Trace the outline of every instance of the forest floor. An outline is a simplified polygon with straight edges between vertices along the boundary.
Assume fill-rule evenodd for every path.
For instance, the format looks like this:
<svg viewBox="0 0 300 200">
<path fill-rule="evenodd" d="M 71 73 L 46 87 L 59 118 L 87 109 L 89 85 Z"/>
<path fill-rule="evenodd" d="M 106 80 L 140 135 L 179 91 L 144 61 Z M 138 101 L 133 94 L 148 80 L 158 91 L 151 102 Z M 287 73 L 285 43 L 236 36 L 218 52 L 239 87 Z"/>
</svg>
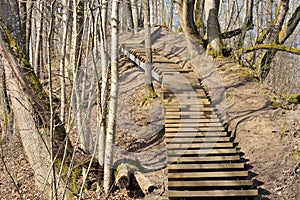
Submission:
<svg viewBox="0 0 300 200">
<path fill-rule="evenodd" d="M 231 130 L 239 149 L 244 155 L 250 171 L 250 175 L 254 180 L 254 184 L 259 188 L 259 195 L 256 199 L 287 200 L 300 199 L 300 105 L 289 105 L 289 109 L 283 109 L 274 102 L 276 95 L 269 90 L 267 86 L 256 80 L 249 71 L 226 59 L 227 60 L 215 60 L 210 63 L 215 66 L 215 73 L 219 74 L 218 82 L 222 82 L 225 96 L 222 103 L 225 103 L 226 119 L 229 123 L 229 130 Z M 123 200 L 130 199 L 148 199 L 158 200 L 167 199 L 166 157 L 163 139 L 163 111 L 160 97 L 141 102 L 145 95 L 143 91 L 143 73 L 124 60 L 121 70 L 119 107 L 118 116 L 120 120 L 116 142 L 121 158 L 139 160 L 142 171 L 145 175 L 157 188 L 152 194 L 144 196 L 134 183 L 130 188 L 120 190 L 116 187 L 111 193 L 109 199 Z M 16 188 L 18 187 L 23 199 L 38 199 L 39 192 L 35 189 L 32 171 L 26 159 L 19 137 L 15 135 L 1 145 L 0 160 L 0 199 L 22 199 Z M 159 48 L 163 46 L 166 51 L 173 52 L 173 61 L 184 60 L 185 55 L 184 42 L 179 36 L 166 36 L 155 43 L 154 47 Z M 85 192 L 85 199 L 96 199 L 98 195 L 94 191 Z M 155 82 L 155 88 L 159 94 L 160 85 Z M 189 64 L 185 67 L 196 67 Z"/>
</svg>

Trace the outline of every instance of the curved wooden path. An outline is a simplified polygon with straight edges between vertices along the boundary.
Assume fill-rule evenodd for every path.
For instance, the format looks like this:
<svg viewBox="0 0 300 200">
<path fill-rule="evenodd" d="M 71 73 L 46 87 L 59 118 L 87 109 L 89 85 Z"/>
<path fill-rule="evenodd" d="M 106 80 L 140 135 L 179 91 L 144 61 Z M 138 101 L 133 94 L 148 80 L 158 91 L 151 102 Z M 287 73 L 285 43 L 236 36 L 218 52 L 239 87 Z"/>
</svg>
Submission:
<svg viewBox="0 0 300 200">
<path fill-rule="evenodd" d="M 168 191 L 169 199 L 251 199 L 258 195 L 258 190 L 252 188 L 252 180 L 248 178 L 248 172 L 245 168 L 245 164 L 235 146 L 233 140 L 227 132 L 211 104 L 208 96 L 196 74 L 192 69 L 183 69 L 177 64 L 164 57 L 157 52 L 153 52 L 153 78 L 162 83 L 164 90 L 162 95 L 165 112 L 165 139 L 167 151 L 168 163 L 167 167 L 168 171 Z M 122 46 L 122 52 L 140 67 L 143 69 L 145 60 L 145 51 L 139 43 L 127 43 Z"/>
</svg>

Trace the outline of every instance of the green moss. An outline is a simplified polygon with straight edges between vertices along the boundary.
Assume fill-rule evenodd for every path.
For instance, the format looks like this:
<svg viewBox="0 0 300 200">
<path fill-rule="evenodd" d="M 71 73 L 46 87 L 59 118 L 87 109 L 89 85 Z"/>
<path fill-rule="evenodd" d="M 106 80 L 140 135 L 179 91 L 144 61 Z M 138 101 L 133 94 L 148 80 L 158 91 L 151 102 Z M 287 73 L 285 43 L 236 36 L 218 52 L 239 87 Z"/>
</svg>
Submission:
<svg viewBox="0 0 300 200">
<path fill-rule="evenodd" d="M 180 26 L 177 30 L 177 32 L 183 32 L 182 26 L 181 28 Z"/>
<path fill-rule="evenodd" d="M 282 94 L 279 96 L 287 100 L 288 103 L 296 104 L 300 104 L 300 94 Z"/>
<path fill-rule="evenodd" d="M 296 149 L 293 150 L 293 155 L 294 159 L 299 160 L 300 160 L 300 151 Z"/>
</svg>

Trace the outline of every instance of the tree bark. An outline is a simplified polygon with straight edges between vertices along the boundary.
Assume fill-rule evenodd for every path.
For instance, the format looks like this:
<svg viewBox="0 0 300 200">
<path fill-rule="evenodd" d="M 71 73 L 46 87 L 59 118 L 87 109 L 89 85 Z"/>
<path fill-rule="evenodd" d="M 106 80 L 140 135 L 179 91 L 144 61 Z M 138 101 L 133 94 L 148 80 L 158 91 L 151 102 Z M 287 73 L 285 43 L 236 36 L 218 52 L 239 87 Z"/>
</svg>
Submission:
<svg viewBox="0 0 300 200">
<path fill-rule="evenodd" d="M 137 0 L 131 0 L 132 15 L 133 19 L 134 33 L 135 35 L 138 31 L 138 22 L 139 24 L 138 15 Z"/>
<path fill-rule="evenodd" d="M 25 152 L 29 162 L 35 173 L 34 173 L 37 186 L 42 192 L 45 188 L 48 197 L 51 197 L 52 181 L 52 177 L 51 170 L 54 165 L 58 170 L 62 165 L 68 168 L 68 163 L 73 149 L 68 139 L 64 128 L 57 114 L 53 114 L 53 125 L 55 128 L 53 135 L 53 142 L 51 148 L 51 138 L 49 134 L 50 109 L 49 102 L 49 98 L 44 90 L 22 50 L 17 44 L 10 32 L 2 20 L 0 22 L 0 52 L 5 68 L 5 74 L 7 78 L 7 85 L 12 104 L 13 112 L 18 113 L 15 117 L 17 125 L 19 129 Z M 62 190 L 58 191 L 58 196 L 62 196 Z M 50 163 L 53 158 L 54 163 Z M 65 163 L 61 161 L 65 159 Z M 66 154 L 63 153 L 65 149 Z M 51 155 L 55 156 L 51 158 Z"/>
<path fill-rule="evenodd" d="M 207 26 L 207 37 L 208 41 L 207 52 L 210 55 L 214 57 L 218 57 L 222 56 L 222 46 L 223 46 L 222 42 L 220 38 L 220 29 L 218 17 L 219 8 L 220 0 L 212 0 L 210 1 L 205 1 L 205 11 Z"/>
<path fill-rule="evenodd" d="M 111 23 L 111 87 L 109 107 L 108 124 L 107 128 L 106 145 L 105 151 L 104 174 L 104 191 L 106 195 L 108 195 L 112 182 L 112 167 L 114 148 L 113 150 L 115 136 L 116 126 L 117 109 L 118 93 L 118 53 L 119 39 L 118 34 L 119 12 L 118 14 L 119 8 L 119 0 L 112 0 Z"/>
<path fill-rule="evenodd" d="M 138 184 L 145 195 L 151 194 L 156 188 L 157 190 L 157 187 L 146 177 L 140 172 L 138 171 L 137 170 L 134 174 L 134 175 L 136 179 Z"/>
<path fill-rule="evenodd" d="M 155 97 L 155 93 L 152 81 L 152 56 L 151 37 L 150 19 L 150 15 L 149 10 L 150 10 L 149 5 L 149 0 L 143 0 L 144 16 L 144 31 L 146 55 L 146 59 L 145 64 L 146 64 L 145 69 L 145 90 L 147 97 L 149 97 L 151 98 Z"/>
</svg>

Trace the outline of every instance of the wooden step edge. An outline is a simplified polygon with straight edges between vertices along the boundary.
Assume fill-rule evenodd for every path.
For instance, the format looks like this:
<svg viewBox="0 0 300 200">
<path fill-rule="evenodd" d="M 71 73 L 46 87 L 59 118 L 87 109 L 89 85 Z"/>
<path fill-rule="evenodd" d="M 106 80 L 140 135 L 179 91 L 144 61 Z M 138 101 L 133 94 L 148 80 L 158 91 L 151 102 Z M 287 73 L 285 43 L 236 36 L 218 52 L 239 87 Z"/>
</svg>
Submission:
<svg viewBox="0 0 300 200">
<path fill-rule="evenodd" d="M 192 162 L 196 163 L 201 162 L 219 162 L 236 161 L 240 161 L 240 159 L 241 159 L 239 155 L 234 155 L 232 156 L 214 156 L 198 157 L 200 156 L 194 157 L 168 157 L 168 163 L 172 163 L 174 162 L 179 163 Z"/>
<path fill-rule="evenodd" d="M 177 178 L 181 179 L 206 178 L 216 178 L 235 177 L 247 177 L 249 172 L 247 171 L 218 171 L 214 172 L 190 172 L 172 173 L 168 173 L 168 178 L 171 179 Z"/>
<path fill-rule="evenodd" d="M 168 170 L 182 170 L 199 169 L 203 170 L 208 169 L 244 169 L 245 165 L 244 163 L 228 163 L 206 164 L 178 164 L 174 163 L 172 164 L 168 164 L 167 166 Z"/>
<path fill-rule="evenodd" d="M 178 149 L 199 148 L 204 149 L 221 148 L 230 148 L 234 147 L 233 143 L 229 142 L 225 143 L 184 143 L 178 144 L 168 143 L 166 146 L 167 149 Z"/>
<path fill-rule="evenodd" d="M 258 190 L 254 189 L 249 189 L 251 190 L 221 190 L 203 191 L 185 191 L 169 190 L 168 193 L 169 197 L 180 197 L 184 198 L 193 197 L 251 197 L 249 196 L 253 197 L 258 195 Z"/>
<path fill-rule="evenodd" d="M 228 187 L 232 186 L 239 187 L 247 186 L 249 187 L 253 185 L 252 180 L 218 180 L 214 181 L 212 180 L 210 181 L 204 180 L 200 181 L 168 181 L 168 187 L 226 187 L 224 186 Z"/>
<path fill-rule="evenodd" d="M 225 155 L 232 154 L 237 154 L 237 153 L 236 149 L 232 148 L 234 149 L 200 149 L 188 150 L 190 149 L 184 150 L 167 150 L 167 155 L 170 156 L 174 156 L 179 155 L 177 156 L 184 155 L 216 155 L 227 154 Z"/>
</svg>

